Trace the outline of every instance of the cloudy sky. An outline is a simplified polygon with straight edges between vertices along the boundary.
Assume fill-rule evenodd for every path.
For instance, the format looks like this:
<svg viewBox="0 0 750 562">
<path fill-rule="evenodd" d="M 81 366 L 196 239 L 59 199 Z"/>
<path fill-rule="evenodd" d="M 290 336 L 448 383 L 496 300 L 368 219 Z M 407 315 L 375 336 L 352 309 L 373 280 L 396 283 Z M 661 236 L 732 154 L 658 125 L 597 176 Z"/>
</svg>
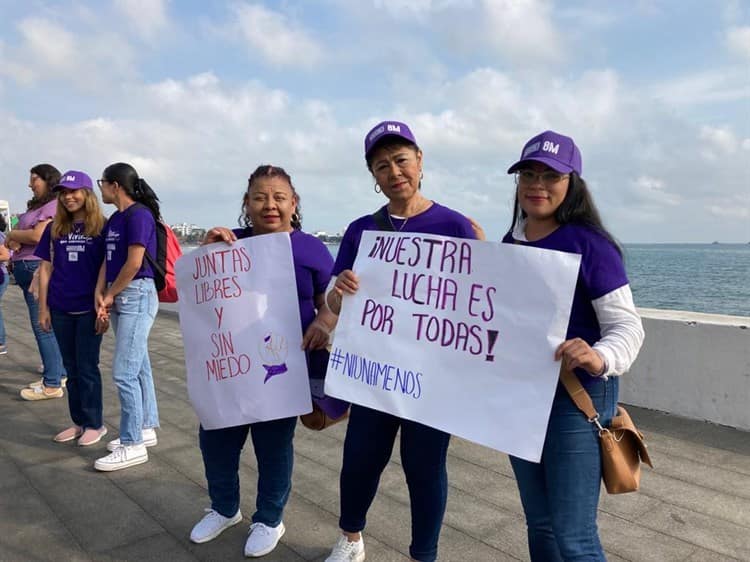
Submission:
<svg viewBox="0 0 750 562">
<path fill-rule="evenodd" d="M 529 0 L 345 0 L 292 1 L 106 0 L 88 1 L 0 0 L 0 197 L 18 211 L 29 196 L 28 169 L 38 162 L 49 162 L 61 169 L 82 169 L 99 178 L 103 167 L 118 160 L 132 163 L 159 194 L 167 222 L 234 225 L 248 174 L 261 162 L 286 167 L 302 197 L 305 230 L 338 232 L 356 217 L 375 210 L 384 200 L 374 190 L 362 157 L 363 136 L 374 123 L 389 117 L 409 123 L 425 153 L 424 193 L 479 220 L 495 240 L 509 227 L 514 183 L 505 173 L 527 139 L 548 127 L 574 137 L 582 150 L 584 173 L 608 227 L 623 242 L 750 242 L 750 4 L 742 0 L 634 0 L 625 2 Z"/>
</svg>

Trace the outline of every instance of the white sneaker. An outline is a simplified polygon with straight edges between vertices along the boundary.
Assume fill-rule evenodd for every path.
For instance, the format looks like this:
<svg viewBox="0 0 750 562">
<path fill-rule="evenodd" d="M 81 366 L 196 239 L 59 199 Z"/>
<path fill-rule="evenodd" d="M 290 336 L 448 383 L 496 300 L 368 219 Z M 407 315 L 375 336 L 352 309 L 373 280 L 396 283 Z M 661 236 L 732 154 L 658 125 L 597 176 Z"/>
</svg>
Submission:
<svg viewBox="0 0 750 562">
<path fill-rule="evenodd" d="M 142 431 L 142 444 L 147 447 L 151 447 L 157 445 L 158 441 L 155 429 L 153 428 L 144 428 Z M 113 451 L 121 445 L 120 439 L 117 438 L 107 443 L 107 450 Z"/>
<path fill-rule="evenodd" d="M 357 542 L 352 542 L 344 535 L 342 535 L 337 542 L 328 558 L 326 558 L 325 562 L 361 562 L 365 560 L 365 550 L 362 536 Z"/>
<path fill-rule="evenodd" d="M 148 461 L 148 455 L 147 450 L 144 444 L 136 445 L 121 445 L 108 455 L 95 461 L 94 468 L 100 471 L 114 471 L 144 463 Z"/>
<path fill-rule="evenodd" d="M 258 522 L 252 524 L 250 528 L 249 535 L 245 544 L 244 553 L 245 557 L 260 557 L 269 553 L 275 549 L 280 539 L 285 534 L 285 527 L 282 521 L 275 527 L 270 527 L 262 523 Z"/>
<path fill-rule="evenodd" d="M 228 528 L 237 524 L 242 520 L 242 515 L 239 509 L 233 517 L 229 518 L 223 516 L 212 509 L 206 509 L 207 514 L 193 527 L 190 536 L 190 540 L 195 543 L 205 543 L 215 538 Z"/>
</svg>

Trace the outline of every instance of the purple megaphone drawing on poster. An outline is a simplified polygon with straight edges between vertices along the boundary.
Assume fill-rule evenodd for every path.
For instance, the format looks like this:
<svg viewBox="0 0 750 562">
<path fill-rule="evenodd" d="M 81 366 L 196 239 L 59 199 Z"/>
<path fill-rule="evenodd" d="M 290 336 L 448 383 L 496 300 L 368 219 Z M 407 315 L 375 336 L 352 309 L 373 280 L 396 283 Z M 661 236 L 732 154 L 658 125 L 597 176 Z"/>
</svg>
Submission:
<svg viewBox="0 0 750 562">
<path fill-rule="evenodd" d="M 288 371 L 285 361 L 287 356 L 288 348 L 286 338 L 270 331 L 263 339 L 259 346 L 259 351 L 263 362 L 262 364 L 266 371 L 264 380 L 264 384 L 268 382 L 272 377 L 283 374 Z"/>
</svg>

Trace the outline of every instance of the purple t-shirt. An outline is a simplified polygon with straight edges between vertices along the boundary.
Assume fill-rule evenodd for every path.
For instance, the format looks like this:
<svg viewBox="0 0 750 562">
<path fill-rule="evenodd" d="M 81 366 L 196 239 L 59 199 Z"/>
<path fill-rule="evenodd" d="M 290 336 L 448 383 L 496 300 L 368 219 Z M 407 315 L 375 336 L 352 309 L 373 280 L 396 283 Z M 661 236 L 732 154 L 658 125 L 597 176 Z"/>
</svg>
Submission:
<svg viewBox="0 0 750 562">
<path fill-rule="evenodd" d="M 303 333 L 315 318 L 315 296 L 324 293 L 330 280 L 333 261 L 331 254 L 322 242 L 316 237 L 295 229 L 290 234 L 291 244 L 295 273 L 300 315 Z M 238 239 L 250 237 L 253 231 L 249 228 L 239 228 L 232 230 Z"/>
<path fill-rule="evenodd" d="M 574 224 L 565 224 L 544 238 L 531 242 L 524 241 L 519 244 L 542 248 L 563 251 L 581 255 L 581 262 L 571 310 L 566 339 L 578 337 L 592 345 L 601 339 L 600 327 L 591 301 L 601 297 L 627 284 L 628 280 L 622 258 L 612 242 L 600 233 L 587 226 Z M 504 243 L 515 243 L 510 231 L 503 238 Z M 582 377 L 583 370 L 578 373 L 584 382 L 592 377 Z"/>
<path fill-rule="evenodd" d="M 106 283 L 113 283 L 127 260 L 128 247 L 132 245 L 139 245 L 144 246 L 149 254 L 156 258 L 157 245 L 155 221 L 151 212 L 146 206 L 135 204 L 122 212 L 117 211 L 110 217 L 104 229 L 106 246 Z M 154 277 L 153 271 L 144 255 L 141 267 L 133 279 Z"/>
<path fill-rule="evenodd" d="M 94 309 L 94 293 L 99 272 L 104 256 L 104 232 L 94 237 L 83 235 L 84 223 L 74 223 L 72 232 L 65 237 L 55 240 L 52 249 L 54 255 L 50 256 L 50 242 L 52 222 L 46 227 L 35 252 L 37 257 L 46 261 L 52 261 L 53 270 L 48 289 L 47 302 L 49 309 L 69 313 L 87 312 Z"/>
<path fill-rule="evenodd" d="M 28 211 L 20 215 L 18 222 L 14 228 L 17 230 L 25 230 L 32 229 L 40 222 L 54 218 L 57 208 L 57 197 L 36 209 Z M 30 260 L 39 260 L 34 254 L 36 244 L 23 244 L 19 250 L 13 252 L 11 261 Z"/>
<path fill-rule="evenodd" d="M 475 239 L 476 236 L 469 220 L 461 214 L 453 210 L 433 202 L 432 206 L 423 212 L 407 219 L 392 219 L 394 230 L 398 232 L 412 232 Z M 352 268 L 357 255 L 362 232 L 366 230 L 380 231 L 372 215 L 365 215 L 355 220 L 348 226 L 341 243 L 333 270 L 333 275 L 338 275 L 343 271 Z"/>
</svg>

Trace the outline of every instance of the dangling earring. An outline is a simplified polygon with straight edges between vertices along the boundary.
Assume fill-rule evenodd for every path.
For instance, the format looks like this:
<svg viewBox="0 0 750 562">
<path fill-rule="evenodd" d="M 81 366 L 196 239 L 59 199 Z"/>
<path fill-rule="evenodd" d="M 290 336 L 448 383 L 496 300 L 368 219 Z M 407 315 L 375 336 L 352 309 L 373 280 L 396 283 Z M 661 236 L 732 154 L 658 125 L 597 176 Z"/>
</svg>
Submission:
<svg viewBox="0 0 750 562">
<path fill-rule="evenodd" d="M 294 212 L 291 216 L 291 221 L 292 225 L 301 223 L 300 222 L 300 218 L 297 212 Z"/>
<path fill-rule="evenodd" d="M 420 182 L 424 177 L 423 171 L 420 171 Z"/>
<path fill-rule="evenodd" d="M 374 191 L 377 193 L 381 193 L 382 191 L 378 183 L 376 182 L 374 185 Z"/>
</svg>

